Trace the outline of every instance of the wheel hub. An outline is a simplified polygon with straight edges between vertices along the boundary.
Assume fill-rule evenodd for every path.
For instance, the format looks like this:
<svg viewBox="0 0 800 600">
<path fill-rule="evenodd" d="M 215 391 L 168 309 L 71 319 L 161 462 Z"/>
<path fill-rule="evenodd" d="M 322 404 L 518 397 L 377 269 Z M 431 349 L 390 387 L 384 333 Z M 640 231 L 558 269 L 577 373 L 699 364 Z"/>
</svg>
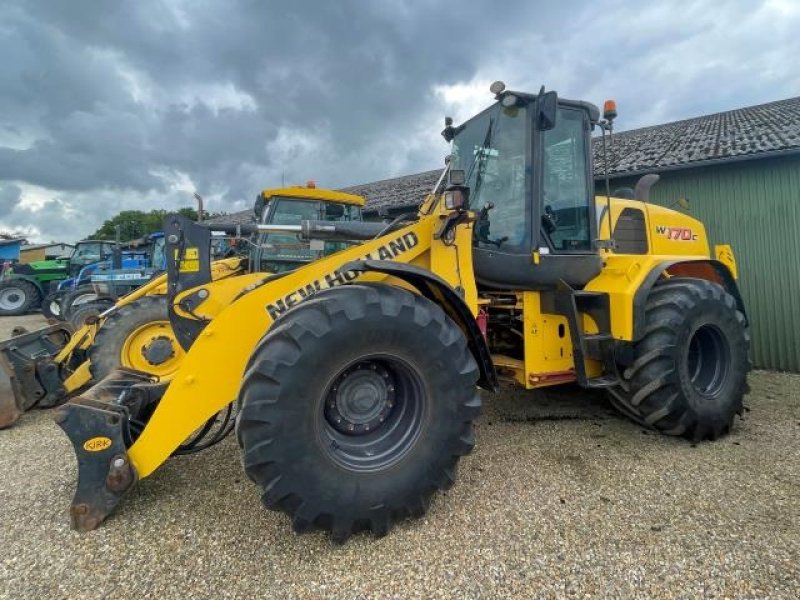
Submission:
<svg viewBox="0 0 800 600">
<path fill-rule="evenodd" d="M 142 354 L 147 362 L 151 365 L 156 366 L 164 363 L 168 360 L 175 356 L 175 351 L 171 339 L 165 336 L 158 336 L 152 338 L 150 342 L 142 348 Z"/>
<path fill-rule="evenodd" d="M 6 310 L 13 310 L 18 308 L 25 302 L 25 295 L 21 290 L 12 287 L 0 291 L 0 307 Z"/>
<path fill-rule="evenodd" d="M 363 362 L 355 365 L 342 372 L 331 387 L 326 403 L 325 415 L 328 421 L 336 430 L 349 435 L 357 435 L 364 434 L 376 428 L 385 421 L 395 404 L 395 386 L 394 379 L 386 368 L 375 362 Z"/>
<path fill-rule="evenodd" d="M 712 325 L 704 325 L 697 329 L 690 339 L 686 360 L 691 384 L 699 395 L 710 398 L 716 396 L 723 387 L 728 376 L 730 357 L 730 347 L 725 337 L 717 327 Z"/>
</svg>

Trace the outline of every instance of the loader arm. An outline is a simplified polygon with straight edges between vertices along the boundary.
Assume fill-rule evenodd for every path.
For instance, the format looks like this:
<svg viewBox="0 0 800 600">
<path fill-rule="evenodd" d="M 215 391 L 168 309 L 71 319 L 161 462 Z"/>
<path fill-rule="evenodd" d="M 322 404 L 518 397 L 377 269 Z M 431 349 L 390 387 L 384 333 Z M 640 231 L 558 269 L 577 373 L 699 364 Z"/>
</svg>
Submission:
<svg viewBox="0 0 800 600">
<path fill-rule="evenodd" d="M 356 261 L 389 261 L 421 267 L 426 271 L 437 273 L 442 285 L 450 286 L 465 307 L 461 313 L 475 316 L 478 311 L 477 288 L 472 275 L 472 216 L 459 215 L 459 225 L 446 235 L 441 235 L 453 218 L 452 211 L 438 209 L 417 222 L 321 259 L 280 277 L 251 282 L 203 328 L 185 356 L 179 369 L 168 383 L 160 383 L 142 373 L 124 370 L 113 374 L 60 408 L 55 419 L 71 440 L 79 463 L 78 484 L 70 513 L 73 528 L 84 531 L 96 528 L 110 513 L 136 480 L 149 476 L 192 436 L 210 425 L 215 417 L 237 398 L 243 373 L 258 342 L 282 315 L 318 292 L 355 281 L 384 281 L 413 290 L 414 286 L 408 281 L 385 272 L 347 270 L 347 264 Z M 131 431 L 126 398 L 140 398 L 154 408 L 142 430 Z M 214 290 L 210 288 L 210 294 L 191 311 L 199 317 L 212 313 L 220 304 L 214 300 Z M 170 310 L 181 311 L 178 293 Z"/>
<path fill-rule="evenodd" d="M 471 226 L 458 228 L 456 243 L 449 246 L 433 238 L 441 219 L 441 215 L 431 215 L 407 227 L 332 255 L 254 289 L 228 306 L 208 324 L 190 349 L 143 432 L 127 452 L 131 462 L 139 478 L 146 477 L 159 467 L 190 434 L 237 397 L 240 380 L 251 354 L 257 343 L 280 315 L 321 290 L 351 282 L 360 277 L 374 281 L 386 279 L 386 275 L 374 273 L 360 274 L 339 269 L 350 262 L 363 259 L 384 260 L 421 265 L 438 273 L 452 287 L 465 287 L 459 272 L 471 273 L 471 252 L 456 252 L 459 245 L 469 248 L 471 241 Z M 474 287 L 465 297 L 474 314 L 477 304 L 477 293 Z M 430 266 L 433 261 L 440 264 L 436 269 Z M 220 373 L 219 365 L 224 364 L 224 374 Z"/>
</svg>

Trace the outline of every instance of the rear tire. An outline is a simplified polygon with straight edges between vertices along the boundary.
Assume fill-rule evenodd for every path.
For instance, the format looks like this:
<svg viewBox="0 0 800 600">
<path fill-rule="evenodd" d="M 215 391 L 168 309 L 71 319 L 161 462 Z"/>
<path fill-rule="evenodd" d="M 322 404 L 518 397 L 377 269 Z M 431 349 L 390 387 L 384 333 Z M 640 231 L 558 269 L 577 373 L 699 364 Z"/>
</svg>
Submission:
<svg viewBox="0 0 800 600">
<path fill-rule="evenodd" d="M 63 321 L 65 320 L 61 312 L 61 301 L 65 293 L 62 291 L 55 291 L 46 295 L 42 301 L 41 306 L 42 312 L 47 319 Z"/>
<path fill-rule="evenodd" d="M 73 310 L 69 320 L 69 322 L 76 331 L 83 327 L 88 319 L 92 317 L 96 317 L 109 308 L 114 304 L 112 300 L 101 298 L 96 301 L 81 305 Z"/>
<path fill-rule="evenodd" d="M 693 441 L 714 440 L 730 431 L 735 416 L 743 411 L 743 397 L 747 390 L 746 380 L 750 365 L 748 355 L 750 338 L 744 315 L 738 310 L 735 299 L 719 285 L 705 280 L 686 278 L 673 278 L 658 283 L 650 293 L 645 309 L 645 327 L 643 337 L 634 344 L 633 362 L 622 374 L 620 386 L 610 389 L 611 403 L 625 415 L 637 422 L 666 434 L 684 437 Z"/>
<path fill-rule="evenodd" d="M 179 366 L 184 354 L 174 335 L 169 320 L 166 296 L 161 295 L 140 298 L 120 308 L 107 317 L 97 331 L 94 341 L 87 354 L 91 362 L 90 370 L 94 380 L 100 380 L 119 367 L 131 368 L 162 377 L 172 374 Z"/>
<path fill-rule="evenodd" d="M 60 305 L 62 319 L 66 320 L 70 320 L 73 312 L 83 305 L 93 302 L 99 297 L 92 286 L 83 286 L 63 295 Z"/>
<path fill-rule="evenodd" d="M 6 281 L 0 282 L 0 316 L 15 316 L 24 314 L 38 307 L 40 302 L 41 296 L 39 289 L 32 283 L 23 279 L 12 279 Z"/>
<path fill-rule="evenodd" d="M 480 413 L 480 397 L 477 390 L 478 369 L 462 332 L 435 303 L 402 289 L 384 285 L 349 285 L 320 293 L 281 317 L 255 348 L 240 391 L 242 406 L 237 422 L 237 437 L 242 448 L 245 473 L 264 490 L 262 501 L 267 508 L 288 513 L 297 532 L 317 527 L 330 531 L 335 542 L 343 542 L 353 533 L 365 529 L 384 536 L 398 519 L 425 514 L 432 493 L 453 484 L 458 460 L 474 446 L 472 422 Z"/>
</svg>

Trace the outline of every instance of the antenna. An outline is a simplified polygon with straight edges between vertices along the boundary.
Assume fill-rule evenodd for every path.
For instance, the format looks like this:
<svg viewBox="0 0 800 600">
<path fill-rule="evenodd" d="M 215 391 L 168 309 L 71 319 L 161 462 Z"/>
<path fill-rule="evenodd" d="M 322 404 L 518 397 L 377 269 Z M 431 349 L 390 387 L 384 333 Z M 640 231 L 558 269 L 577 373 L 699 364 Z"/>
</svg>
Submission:
<svg viewBox="0 0 800 600">
<path fill-rule="evenodd" d="M 611 100 L 606 100 L 604 106 L 603 119 L 598 122 L 601 129 L 605 184 L 607 205 L 606 209 L 608 222 L 608 242 L 607 249 L 613 249 L 615 246 L 612 233 L 612 222 L 611 207 L 609 170 L 606 135 L 610 137 L 613 130 L 613 122 L 617 115 L 617 110 L 615 101 Z"/>
</svg>

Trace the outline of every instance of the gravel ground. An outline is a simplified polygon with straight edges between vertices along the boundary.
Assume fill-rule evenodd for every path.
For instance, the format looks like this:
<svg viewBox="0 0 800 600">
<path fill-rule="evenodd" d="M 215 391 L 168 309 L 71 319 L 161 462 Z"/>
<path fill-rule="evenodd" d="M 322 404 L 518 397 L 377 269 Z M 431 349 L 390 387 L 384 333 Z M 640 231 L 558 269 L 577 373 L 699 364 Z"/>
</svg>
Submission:
<svg viewBox="0 0 800 600">
<path fill-rule="evenodd" d="M 45 411 L 27 414 L 17 427 L 0 434 L 0 598 L 273 598 L 484 597 L 799 598 L 800 586 L 800 376 L 755 371 L 751 377 L 750 410 L 728 438 L 696 445 L 648 433 L 615 415 L 601 399 L 571 390 L 549 396 L 509 391 L 487 401 L 485 413 L 477 425 L 478 448 L 462 462 L 456 487 L 437 496 L 426 518 L 402 523 L 385 539 L 357 535 L 344 546 L 335 546 L 321 533 L 294 535 L 285 516 L 260 509 L 257 489 L 242 475 L 236 443 L 231 439 L 200 455 L 174 458 L 135 488 L 101 530 L 82 535 L 69 531 L 67 513 L 77 471 L 72 449 Z M 0 337 L 6 335 L 14 319 L 0 319 Z"/>
</svg>

